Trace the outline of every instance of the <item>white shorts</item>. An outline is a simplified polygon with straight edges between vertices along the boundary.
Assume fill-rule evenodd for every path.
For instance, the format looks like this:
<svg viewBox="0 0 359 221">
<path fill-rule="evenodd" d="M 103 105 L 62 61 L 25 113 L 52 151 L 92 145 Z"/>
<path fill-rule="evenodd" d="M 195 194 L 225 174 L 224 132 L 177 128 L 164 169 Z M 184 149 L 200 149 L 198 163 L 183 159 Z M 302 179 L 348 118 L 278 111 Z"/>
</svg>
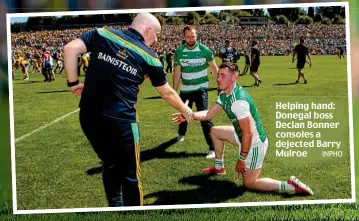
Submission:
<svg viewBox="0 0 359 221">
<path fill-rule="evenodd" d="M 246 168 L 251 169 L 249 170 L 254 170 L 262 167 L 263 162 L 267 151 L 268 145 L 268 139 L 267 139 L 263 142 L 261 142 L 253 144 L 252 145 L 248 153 L 246 160 Z M 240 144 L 239 139 L 235 131 L 234 132 L 234 136 L 237 143 L 239 147 L 239 152 L 241 148 L 241 142 Z"/>
<path fill-rule="evenodd" d="M 58 67 L 62 67 L 62 62 L 63 61 L 59 60 L 56 62 L 57 66 Z"/>
</svg>

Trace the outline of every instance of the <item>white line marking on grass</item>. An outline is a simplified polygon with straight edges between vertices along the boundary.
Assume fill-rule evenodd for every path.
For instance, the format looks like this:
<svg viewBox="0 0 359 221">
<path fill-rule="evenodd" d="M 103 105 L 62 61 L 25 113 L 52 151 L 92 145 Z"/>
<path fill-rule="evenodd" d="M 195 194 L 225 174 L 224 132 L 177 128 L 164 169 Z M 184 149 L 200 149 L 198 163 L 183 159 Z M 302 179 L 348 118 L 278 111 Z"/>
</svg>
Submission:
<svg viewBox="0 0 359 221">
<path fill-rule="evenodd" d="M 51 122 L 42 126 L 37 129 L 36 129 L 33 131 L 20 137 L 15 139 L 15 143 L 16 143 L 24 139 L 41 130 L 44 129 L 49 126 L 69 116 L 79 111 L 81 109 L 77 109 L 77 110 L 71 112 L 58 118 Z"/>
</svg>

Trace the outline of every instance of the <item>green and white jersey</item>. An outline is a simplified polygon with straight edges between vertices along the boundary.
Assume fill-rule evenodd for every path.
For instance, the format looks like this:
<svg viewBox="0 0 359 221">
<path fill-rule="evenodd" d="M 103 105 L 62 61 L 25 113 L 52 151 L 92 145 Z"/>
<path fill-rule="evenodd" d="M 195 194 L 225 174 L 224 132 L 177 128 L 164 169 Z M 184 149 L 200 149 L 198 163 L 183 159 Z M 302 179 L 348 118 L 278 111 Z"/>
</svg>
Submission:
<svg viewBox="0 0 359 221">
<path fill-rule="evenodd" d="M 238 121 L 247 117 L 250 117 L 252 126 L 251 125 L 253 136 L 252 141 L 252 145 L 264 142 L 267 137 L 258 113 L 258 111 L 253 100 L 249 94 L 242 86 L 236 85 L 231 93 L 227 95 L 222 91 L 219 95 L 216 103 L 222 107 L 231 121 L 235 129 L 235 131 L 238 136 L 240 143 L 242 139 L 242 131 Z"/>
<path fill-rule="evenodd" d="M 212 52 L 209 48 L 202 44 L 197 41 L 195 47 L 192 49 L 188 49 L 186 43 L 178 47 L 175 54 L 175 66 L 181 66 L 181 76 L 182 82 L 180 91 L 184 93 L 188 93 L 202 89 L 208 89 L 208 73 L 207 75 L 208 62 L 213 61 L 214 57 Z"/>
</svg>

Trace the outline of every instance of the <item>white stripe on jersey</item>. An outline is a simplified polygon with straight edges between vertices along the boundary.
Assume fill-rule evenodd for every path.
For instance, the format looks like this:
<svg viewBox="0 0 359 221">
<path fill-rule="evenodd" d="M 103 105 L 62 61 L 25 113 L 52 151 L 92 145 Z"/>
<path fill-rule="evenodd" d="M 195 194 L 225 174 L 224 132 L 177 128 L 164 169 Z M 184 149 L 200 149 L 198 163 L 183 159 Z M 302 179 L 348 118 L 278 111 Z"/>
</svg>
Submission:
<svg viewBox="0 0 359 221">
<path fill-rule="evenodd" d="M 208 88 L 208 82 L 205 83 L 197 85 L 185 85 L 181 84 L 181 91 L 191 91 L 196 90 L 202 88 Z"/>
<path fill-rule="evenodd" d="M 196 79 L 199 78 L 207 76 L 207 69 L 204 70 L 200 72 L 190 73 L 186 73 L 182 72 L 182 78 L 188 80 Z"/>
</svg>

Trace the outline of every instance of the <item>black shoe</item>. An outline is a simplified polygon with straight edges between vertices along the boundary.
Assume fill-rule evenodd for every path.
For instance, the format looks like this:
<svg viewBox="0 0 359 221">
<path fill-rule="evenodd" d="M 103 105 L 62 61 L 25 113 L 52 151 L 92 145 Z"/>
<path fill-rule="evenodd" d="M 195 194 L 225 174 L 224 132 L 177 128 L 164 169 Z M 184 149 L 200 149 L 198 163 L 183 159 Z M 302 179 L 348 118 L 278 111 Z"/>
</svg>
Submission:
<svg viewBox="0 0 359 221">
<path fill-rule="evenodd" d="M 306 80 L 305 79 L 304 84 L 307 84 L 309 82 Z"/>
<path fill-rule="evenodd" d="M 258 79 L 257 86 L 261 86 L 260 85 L 262 82 L 263 81 L 259 80 Z"/>
<path fill-rule="evenodd" d="M 299 84 L 299 80 L 297 80 L 296 79 L 295 84 Z"/>
</svg>

